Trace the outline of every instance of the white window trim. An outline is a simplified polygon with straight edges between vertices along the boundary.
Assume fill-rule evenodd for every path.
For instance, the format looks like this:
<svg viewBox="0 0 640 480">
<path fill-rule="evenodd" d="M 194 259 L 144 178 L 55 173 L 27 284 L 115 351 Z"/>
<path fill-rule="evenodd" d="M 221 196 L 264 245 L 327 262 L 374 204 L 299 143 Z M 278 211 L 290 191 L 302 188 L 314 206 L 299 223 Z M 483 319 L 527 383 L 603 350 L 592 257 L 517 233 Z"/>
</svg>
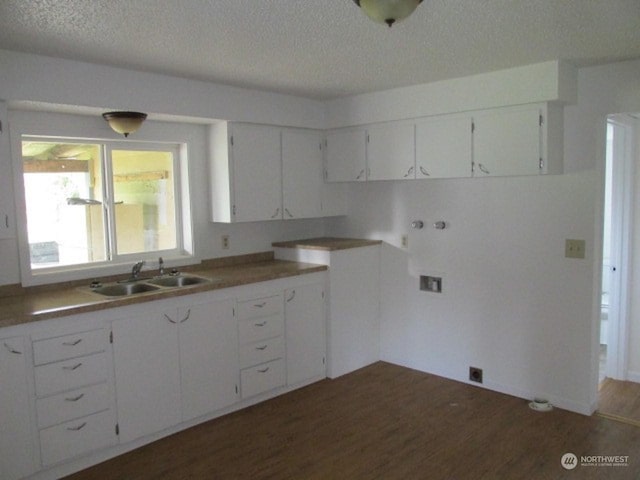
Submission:
<svg viewBox="0 0 640 480">
<path fill-rule="evenodd" d="M 190 192 L 192 191 L 188 155 L 193 138 L 192 125 L 146 121 L 141 129 L 129 140 L 138 144 L 129 143 L 113 131 L 101 117 L 26 111 L 11 111 L 10 116 L 10 132 L 18 233 L 21 279 L 23 285 L 27 286 L 84 279 L 125 273 L 129 272 L 133 263 L 139 260 L 149 261 L 146 268 L 153 267 L 153 263 L 162 255 L 167 267 L 180 266 L 199 263 L 199 259 L 195 254 L 193 216 L 193 209 Z M 31 270 L 30 254 L 28 242 L 26 208 L 23 176 L 22 147 L 23 136 L 53 139 L 76 139 L 89 142 L 107 142 L 113 145 L 117 142 L 122 142 L 123 148 L 144 148 L 143 143 L 179 145 L 179 153 L 176 163 L 175 177 L 178 202 L 176 202 L 178 221 L 176 227 L 181 229 L 182 244 L 174 251 L 161 251 L 149 253 L 120 255 L 113 261 L 38 269 Z"/>
</svg>

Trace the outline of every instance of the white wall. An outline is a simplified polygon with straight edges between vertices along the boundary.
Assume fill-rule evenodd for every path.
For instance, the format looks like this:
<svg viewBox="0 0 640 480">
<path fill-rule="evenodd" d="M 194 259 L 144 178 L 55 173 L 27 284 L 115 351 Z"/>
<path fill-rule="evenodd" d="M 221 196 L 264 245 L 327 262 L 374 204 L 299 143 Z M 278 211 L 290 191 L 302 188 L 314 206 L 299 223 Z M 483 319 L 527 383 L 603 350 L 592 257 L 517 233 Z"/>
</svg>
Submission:
<svg viewBox="0 0 640 480">
<path fill-rule="evenodd" d="M 640 382 L 640 295 L 638 295 L 640 288 L 640 170 L 640 120 L 636 120 L 635 137 L 635 181 L 633 182 L 634 194 L 632 205 L 634 218 L 631 245 L 632 250 L 631 259 L 632 263 L 631 276 L 628 293 L 630 298 L 629 320 L 629 343 L 628 348 L 629 356 L 628 379 L 636 382 Z"/>
<path fill-rule="evenodd" d="M 577 105 L 565 107 L 565 174 L 556 176 L 443 180 L 360 184 L 351 187 L 349 217 L 329 223 L 328 233 L 379 238 L 389 243 L 383 250 L 381 310 L 382 359 L 466 382 L 470 365 L 483 368 L 486 387 L 524 397 L 545 396 L 558 406 L 587 414 L 595 407 L 597 376 L 596 296 L 599 300 L 599 269 L 601 253 L 602 177 L 606 114 L 623 111 L 635 111 L 640 103 L 640 61 L 579 70 Z M 418 292 L 418 274 L 443 274 L 443 295 Z M 564 238 L 586 239 L 586 260 L 564 259 Z M 358 99 L 360 112 L 376 112 L 374 121 L 383 121 L 377 104 L 391 101 L 387 94 L 378 97 L 374 94 Z M 410 230 L 409 225 L 412 219 L 425 220 L 425 230 Z M 435 220 L 446 220 L 450 226 L 442 232 L 430 227 Z M 400 249 L 401 234 L 410 233 L 408 251 Z M 397 104 L 409 103 L 401 90 Z"/>
</svg>

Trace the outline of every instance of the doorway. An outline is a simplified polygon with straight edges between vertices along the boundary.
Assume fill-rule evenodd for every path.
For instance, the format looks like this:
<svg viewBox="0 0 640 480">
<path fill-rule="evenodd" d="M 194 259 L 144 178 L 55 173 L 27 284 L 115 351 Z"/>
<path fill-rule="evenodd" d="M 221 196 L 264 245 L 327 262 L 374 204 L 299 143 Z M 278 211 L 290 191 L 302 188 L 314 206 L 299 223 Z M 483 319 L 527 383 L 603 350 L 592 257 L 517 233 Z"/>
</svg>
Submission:
<svg viewBox="0 0 640 480">
<path fill-rule="evenodd" d="M 637 329 L 634 324 L 634 306 L 630 294 L 632 277 L 634 268 L 632 256 L 634 249 L 640 253 L 640 244 L 634 234 L 634 217 L 633 206 L 635 202 L 635 166 L 637 162 L 638 118 L 632 115 L 622 114 L 608 117 L 607 122 L 605 174 L 605 192 L 603 234 L 603 253 L 600 320 L 599 412 L 608 416 L 624 418 L 640 425 L 640 406 L 634 407 L 640 395 L 640 378 L 635 378 L 630 369 L 630 351 L 637 346 L 630 339 L 630 332 Z M 632 364 L 636 358 L 631 358 Z"/>
</svg>

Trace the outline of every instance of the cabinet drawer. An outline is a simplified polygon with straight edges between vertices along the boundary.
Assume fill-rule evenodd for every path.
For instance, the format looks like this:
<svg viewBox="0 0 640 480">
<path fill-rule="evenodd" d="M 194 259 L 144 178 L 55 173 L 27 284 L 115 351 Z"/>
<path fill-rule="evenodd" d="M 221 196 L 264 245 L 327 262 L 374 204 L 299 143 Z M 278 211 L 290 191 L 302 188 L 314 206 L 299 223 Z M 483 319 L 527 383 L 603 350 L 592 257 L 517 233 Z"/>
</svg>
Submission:
<svg viewBox="0 0 640 480">
<path fill-rule="evenodd" d="M 118 440 L 115 431 L 116 422 L 114 410 L 109 410 L 45 429 L 40 431 L 41 452 L 42 462 L 45 467 L 49 465 L 115 444 Z"/>
<path fill-rule="evenodd" d="M 39 365 L 104 351 L 107 345 L 107 330 L 100 329 L 76 334 L 52 338 L 33 342 L 34 365 Z"/>
<path fill-rule="evenodd" d="M 285 385 L 285 375 L 284 360 L 280 359 L 275 361 L 270 362 L 246 369 L 241 371 L 241 381 L 242 397 L 247 398 L 273 389 Z"/>
<path fill-rule="evenodd" d="M 253 299 L 245 301 L 239 301 L 237 304 L 237 318 L 241 320 L 273 315 L 283 311 L 283 303 L 282 294 Z"/>
<path fill-rule="evenodd" d="M 94 413 L 109 409 L 111 402 L 109 389 L 107 383 L 101 384 L 48 397 L 37 399 L 36 404 L 38 427 L 41 429 L 62 423 L 74 419 L 87 416 Z"/>
<path fill-rule="evenodd" d="M 239 321 L 239 339 L 240 345 L 257 342 L 282 335 L 284 330 L 284 319 L 282 314 L 278 314 L 271 316 Z"/>
<path fill-rule="evenodd" d="M 245 368 L 263 363 L 280 358 L 284 358 L 284 340 L 282 336 L 255 343 L 249 344 L 240 347 L 239 357 L 240 363 L 240 368 Z"/>
<path fill-rule="evenodd" d="M 107 355 L 102 353 L 92 355 L 36 367 L 35 370 L 35 380 L 36 394 L 40 397 L 49 395 L 60 392 L 79 388 L 87 385 L 100 383 L 106 381 L 108 377 Z"/>
</svg>

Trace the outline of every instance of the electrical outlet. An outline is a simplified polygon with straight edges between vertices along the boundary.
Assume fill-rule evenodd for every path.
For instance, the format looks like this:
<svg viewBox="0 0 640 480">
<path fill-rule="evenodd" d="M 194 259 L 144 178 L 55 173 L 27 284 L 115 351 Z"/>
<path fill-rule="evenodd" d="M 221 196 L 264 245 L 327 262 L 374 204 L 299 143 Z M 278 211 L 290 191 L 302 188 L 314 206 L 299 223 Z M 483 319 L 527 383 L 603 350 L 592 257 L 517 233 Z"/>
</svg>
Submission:
<svg viewBox="0 0 640 480">
<path fill-rule="evenodd" d="M 483 383 L 483 372 L 481 368 L 473 367 L 469 367 L 469 380 L 475 382 L 479 383 Z"/>
<path fill-rule="evenodd" d="M 406 249 L 407 247 L 408 249 L 408 236 L 409 235 L 405 234 L 401 236 L 401 246 Z"/>
<path fill-rule="evenodd" d="M 566 239 L 565 244 L 565 257 L 568 258 L 585 259 L 585 240 L 571 239 Z"/>
<path fill-rule="evenodd" d="M 221 243 L 222 249 L 228 249 L 230 248 L 230 244 L 229 235 L 222 235 L 221 238 Z"/>
</svg>

